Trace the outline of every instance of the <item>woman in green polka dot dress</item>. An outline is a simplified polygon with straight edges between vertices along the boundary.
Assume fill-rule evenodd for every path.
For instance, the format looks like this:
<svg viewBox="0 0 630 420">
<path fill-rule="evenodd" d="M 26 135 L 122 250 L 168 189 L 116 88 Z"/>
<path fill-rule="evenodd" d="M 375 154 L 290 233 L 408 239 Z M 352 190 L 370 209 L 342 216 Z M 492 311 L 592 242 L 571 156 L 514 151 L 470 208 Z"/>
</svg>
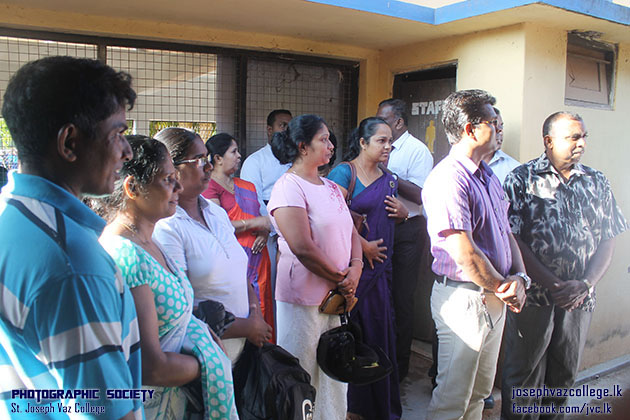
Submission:
<svg viewBox="0 0 630 420">
<path fill-rule="evenodd" d="M 156 140 L 141 136 L 129 136 L 129 141 L 134 151 L 134 159 L 124 164 L 114 193 L 106 201 L 113 214 L 110 224 L 106 227 L 100 240 L 119 268 L 134 297 L 141 340 L 143 384 L 156 390 L 154 397 L 144 403 L 146 419 L 180 419 L 185 416 L 186 396 L 179 387 L 201 377 L 205 419 L 238 419 L 233 392 L 233 385 L 230 362 L 220 346 L 220 341 L 203 322 L 192 316 L 193 290 L 185 274 L 161 249 L 159 244 L 152 239 L 154 225 L 159 219 L 170 216 L 175 212 L 181 188 L 171 159 L 164 145 Z"/>
</svg>

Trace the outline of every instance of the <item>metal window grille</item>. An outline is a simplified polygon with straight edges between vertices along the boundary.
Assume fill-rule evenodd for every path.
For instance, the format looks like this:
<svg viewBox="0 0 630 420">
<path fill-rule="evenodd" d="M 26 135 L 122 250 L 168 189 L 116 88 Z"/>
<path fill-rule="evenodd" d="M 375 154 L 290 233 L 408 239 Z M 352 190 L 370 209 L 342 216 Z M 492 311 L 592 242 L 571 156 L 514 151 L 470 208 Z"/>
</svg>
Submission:
<svg viewBox="0 0 630 420">
<path fill-rule="evenodd" d="M 352 69 L 339 67 L 259 59 L 249 59 L 248 63 L 247 94 L 247 151 L 256 150 L 267 143 L 266 124 L 267 114 L 274 109 L 289 109 L 294 116 L 307 113 L 320 115 L 327 123 L 330 130 L 335 133 L 339 141 L 346 139 L 351 129 L 351 87 Z"/>
<path fill-rule="evenodd" d="M 271 110 L 279 108 L 289 109 L 294 116 L 305 113 L 314 113 L 322 116 L 336 135 L 342 150 L 344 141 L 356 123 L 356 107 L 358 71 L 355 63 L 297 56 L 162 43 L 11 30 L 0 28 L 0 101 L 11 75 L 27 62 L 50 55 L 64 55 L 103 59 L 115 69 L 129 72 L 134 78 L 134 88 L 138 94 L 136 105 L 127 115 L 131 133 L 153 135 L 162 128 L 175 125 L 196 130 L 204 140 L 217 132 L 229 132 L 238 140 L 244 157 L 266 144 L 266 117 Z M 0 119 L 1 154 L 9 167 L 14 168 L 17 164 L 14 148 L 4 121 Z"/>
<path fill-rule="evenodd" d="M 44 40 L 0 36 L 0 94 L 3 95 L 11 76 L 22 66 L 28 62 L 48 56 L 63 55 L 95 59 L 97 55 L 97 49 L 96 45 L 77 43 L 59 42 Z M 17 169 L 17 155 L 4 120 L 0 117 L 0 164 L 8 169 Z M 0 98 L 0 108 L 2 103 Z"/>
</svg>

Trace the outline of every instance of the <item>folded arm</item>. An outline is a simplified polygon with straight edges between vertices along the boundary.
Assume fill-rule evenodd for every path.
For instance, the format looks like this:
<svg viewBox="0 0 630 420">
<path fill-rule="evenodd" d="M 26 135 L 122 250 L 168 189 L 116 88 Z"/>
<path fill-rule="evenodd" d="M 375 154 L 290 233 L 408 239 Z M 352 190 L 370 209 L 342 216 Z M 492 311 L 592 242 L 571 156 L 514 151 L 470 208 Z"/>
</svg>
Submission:
<svg viewBox="0 0 630 420">
<path fill-rule="evenodd" d="M 523 281 L 519 276 L 509 276 L 505 278 L 495 269 L 489 260 L 477 246 L 474 242 L 470 231 L 456 230 L 448 230 L 441 233 L 445 236 L 445 248 L 451 257 L 462 270 L 466 277 L 479 286 L 487 290 L 492 291 L 514 311 L 519 312 L 523 305 L 525 300 L 525 291 Z"/>
<path fill-rule="evenodd" d="M 345 275 L 332 264 L 329 259 L 324 253 L 315 243 L 312 238 L 307 212 L 304 208 L 298 207 L 282 207 L 276 209 L 273 215 L 282 234 L 292 252 L 298 259 L 308 270 L 317 275 L 328 280 L 338 283 L 344 279 Z M 360 251 L 360 243 L 358 239 Z"/>
</svg>

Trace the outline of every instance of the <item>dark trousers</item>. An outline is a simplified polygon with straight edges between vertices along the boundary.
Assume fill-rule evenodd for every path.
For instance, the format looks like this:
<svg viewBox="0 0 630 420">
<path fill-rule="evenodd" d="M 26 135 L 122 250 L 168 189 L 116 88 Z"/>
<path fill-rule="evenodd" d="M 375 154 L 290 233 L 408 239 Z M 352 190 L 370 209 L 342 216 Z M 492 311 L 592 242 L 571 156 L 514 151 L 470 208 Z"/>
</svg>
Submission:
<svg viewBox="0 0 630 420">
<path fill-rule="evenodd" d="M 396 346 L 397 359 L 400 381 L 408 374 L 413 334 L 414 308 L 414 297 L 419 275 L 419 270 L 423 247 L 423 239 L 422 229 L 426 230 L 426 223 L 423 216 L 416 216 L 403 223 L 396 225 L 394 237 L 394 244 L 392 260 L 393 271 L 392 286 L 392 292 L 395 314 Z"/>
<path fill-rule="evenodd" d="M 549 398 L 513 397 L 512 392 L 522 388 L 535 388 L 542 389 L 544 384 L 547 388 L 569 388 L 573 386 L 578 370 L 593 312 L 578 310 L 569 312 L 554 305 L 540 307 L 527 306 L 518 314 L 508 311 L 504 337 L 505 355 L 502 378 L 502 419 L 514 419 L 563 418 L 562 415 L 539 416 L 538 414 L 530 414 L 526 415 L 514 413 L 515 409 L 514 404 L 521 406 L 537 406 L 562 405 L 566 403 L 566 398 Z"/>
</svg>

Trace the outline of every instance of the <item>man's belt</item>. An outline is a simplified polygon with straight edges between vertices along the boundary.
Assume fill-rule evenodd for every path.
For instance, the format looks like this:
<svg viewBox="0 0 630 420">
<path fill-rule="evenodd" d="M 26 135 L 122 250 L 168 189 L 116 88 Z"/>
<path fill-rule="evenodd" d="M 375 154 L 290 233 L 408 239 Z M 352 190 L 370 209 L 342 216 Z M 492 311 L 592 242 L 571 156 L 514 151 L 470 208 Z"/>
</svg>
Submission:
<svg viewBox="0 0 630 420">
<path fill-rule="evenodd" d="M 447 286 L 459 288 L 464 288 L 475 291 L 479 292 L 483 292 L 484 290 L 483 288 L 472 282 L 466 282 L 453 280 L 445 276 L 436 277 L 436 281 L 441 284 L 445 284 Z"/>
</svg>

